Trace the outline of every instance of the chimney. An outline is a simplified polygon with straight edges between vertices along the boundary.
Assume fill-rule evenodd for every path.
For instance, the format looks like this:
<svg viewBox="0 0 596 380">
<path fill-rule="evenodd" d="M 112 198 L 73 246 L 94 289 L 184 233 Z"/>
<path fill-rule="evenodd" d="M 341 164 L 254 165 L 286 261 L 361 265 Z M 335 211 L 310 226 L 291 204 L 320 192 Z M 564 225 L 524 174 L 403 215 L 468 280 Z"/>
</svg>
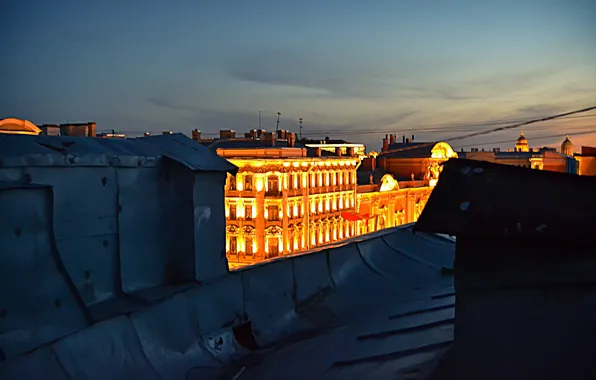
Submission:
<svg viewBox="0 0 596 380">
<path fill-rule="evenodd" d="M 296 137 L 295 133 L 288 133 L 287 139 L 288 141 L 288 147 L 295 147 L 295 143 Z"/>
<path fill-rule="evenodd" d="M 96 123 L 94 122 L 89 122 L 87 128 L 88 137 L 96 137 Z"/>
<path fill-rule="evenodd" d="M 276 134 L 273 132 L 268 132 L 263 134 L 263 139 L 265 147 L 266 146 L 274 147 L 276 142 Z"/>
<path fill-rule="evenodd" d="M 346 150 L 346 156 L 350 156 L 351 157 L 355 156 L 355 148 L 353 147 L 347 147 Z"/>
<path fill-rule="evenodd" d="M 197 130 L 199 129 L 194 129 L 192 132 L 192 139 L 196 141 L 197 141 L 201 139 L 201 131 Z"/>
<path fill-rule="evenodd" d="M 377 162 L 377 157 L 373 156 L 371 158 L 370 156 L 371 164 L 371 171 L 372 171 L 376 170 Z"/>
<path fill-rule="evenodd" d="M 144 135 L 144 137 L 149 137 L 151 135 L 150 132 L 145 132 Z"/>
<path fill-rule="evenodd" d="M 395 143 L 395 134 L 391 134 L 390 137 L 390 139 L 389 144 L 392 145 Z"/>
<path fill-rule="evenodd" d="M 402 137 L 402 143 L 406 143 L 406 138 L 404 134 Z"/>
<path fill-rule="evenodd" d="M 410 139 L 406 139 L 405 141 L 406 143 L 410 143 L 411 142 Z"/>
<path fill-rule="evenodd" d="M 163 130 L 162 135 L 170 135 L 173 133 L 170 131 L 164 131 Z"/>
<path fill-rule="evenodd" d="M 412 143 L 415 139 L 415 135 L 412 135 L 411 139 Z"/>
<path fill-rule="evenodd" d="M 343 156 L 342 155 L 342 148 L 340 147 L 336 147 L 335 150 L 335 155 L 339 157 Z"/>
<path fill-rule="evenodd" d="M 461 148 L 461 152 L 463 153 L 464 152 L 464 148 Z"/>
<path fill-rule="evenodd" d="M 235 138 L 236 131 L 234 130 L 220 130 L 220 138 L 224 138 L 231 139 Z"/>
<path fill-rule="evenodd" d="M 387 134 L 385 138 L 383 138 L 382 143 L 382 151 L 388 151 L 388 139 Z"/>
<path fill-rule="evenodd" d="M 314 151 L 315 155 L 315 157 L 321 157 L 322 155 L 322 148 L 320 147 L 316 147 Z"/>
</svg>

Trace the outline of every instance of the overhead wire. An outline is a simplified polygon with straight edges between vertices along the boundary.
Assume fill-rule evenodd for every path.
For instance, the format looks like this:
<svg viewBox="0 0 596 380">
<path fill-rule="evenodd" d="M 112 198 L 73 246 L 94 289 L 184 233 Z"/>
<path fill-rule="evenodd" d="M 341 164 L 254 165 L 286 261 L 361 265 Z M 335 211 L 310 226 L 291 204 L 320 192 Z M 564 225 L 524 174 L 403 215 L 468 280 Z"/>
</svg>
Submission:
<svg viewBox="0 0 596 380">
<path fill-rule="evenodd" d="M 529 120 L 509 125 L 471 133 L 442 140 L 445 142 L 451 142 L 474 137 L 487 135 L 493 133 L 511 129 L 519 128 L 523 126 L 543 122 L 562 118 L 568 116 L 584 113 L 591 111 L 596 110 L 596 106 L 593 106 L 581 109 L 558 114 Z M 422 148 L 428 146 L 434 146 L 434 143 L 420 143 L 416 145 L 391 149 L 379 152 L 379 156 L 399 152 Z"/>
<path fill-rule="evenodd" d="M 596 129 L 591 131 L 583 131 L 573 132 L 558 134 L 553 134 L 544 136 L 532 137 L 532 141 L 542 140 L 554 138 L 558 138 L 568 136 L 576 136 L 585 135 L 596 134 Z M 511 139 L 509 140 L 492 141 L 488 142 L 479 144 L 476 143 L 472 144 L 460 145 L 457 147 L 461 148 L 474 147 L 482 145 L 493 145 L 510 143 L 518 141 L 515 139 Z"/>
</svg>

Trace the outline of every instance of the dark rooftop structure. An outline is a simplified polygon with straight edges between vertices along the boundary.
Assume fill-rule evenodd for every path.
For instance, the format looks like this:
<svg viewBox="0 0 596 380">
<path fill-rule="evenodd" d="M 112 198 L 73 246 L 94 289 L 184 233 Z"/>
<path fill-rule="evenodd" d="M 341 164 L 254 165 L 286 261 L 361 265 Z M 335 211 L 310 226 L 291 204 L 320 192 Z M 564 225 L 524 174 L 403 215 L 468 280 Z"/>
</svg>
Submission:
<svg viewBox="0 0 596 380">
<path fill-rule="evenodd" d="M 445 164 L 439 181 L 415 227 L 414 231 L 442 233 L 457 237 L 454 272 L 455 276 L 456 308 L 454 343 L 448 356 L 458 380 L 592 379 L 596 378 L 596 364 L 593 360 L 593 343 L 596 339 L 596 292 L 596 256 L 593 251 L 596 240 L 596 221 L 593 216 L 596 205 L 596 178 L 522 168 L 479 161 L 452 159 Z"/>
</svg>

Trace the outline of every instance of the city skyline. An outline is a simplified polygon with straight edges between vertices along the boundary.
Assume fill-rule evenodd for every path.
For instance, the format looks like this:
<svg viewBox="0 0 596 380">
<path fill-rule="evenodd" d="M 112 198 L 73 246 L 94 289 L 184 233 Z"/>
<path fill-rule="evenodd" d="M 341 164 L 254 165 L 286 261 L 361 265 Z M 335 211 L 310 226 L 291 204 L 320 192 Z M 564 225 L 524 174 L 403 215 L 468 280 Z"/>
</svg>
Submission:
<svg viewBox="0 0 596 380">
<path fill-rule="evenodd" d="M 54 4 L 38 1 L 12 2 L 8 7 L 8 52 L 0 67 L 8 74 L 0 100 L 0 117 L 19 117 L 38 123 L 63 123 L 69 121 L 97 121 L 99 130 L 138 131 L 170 130 L 189 134 L 195 127 L 207 134 L 222 129 L 246 130 L 258 127 L 258 110 L 262 111 L 262 127 L 275 130 L 276 112 L 282 112 L 280 127 L 298 132 L 298 118 L 303 118 L 305 136 L 319 138 L 325 135 L 362 143 L 377 151 L 384 133 L 415 134 L 418 140 L 442 140 L 474 130 L 491 128 L 474 126 L 490 120 L 510 120 L 545 116 L 593 105 L 596 93 L 596 26 L 590 24 L 596 14 L 596 6 L 591 0 L 565 1 L 561 0 L 484 2 L 470 1 L 443 2 L 439 1 L 313 2 L 262 1 L 221 3 L 213 1 L 164 3 L 150 2 L 121 4 L 114 1 L 93 2 L 68 0 Z M 523 128 L 531 145 L 558 145 L 564 137 L 540 138 L 544 136 L 569 134 L 576 147 L 596 144 L 596 134 L 580 134 L 596 129 L 596 117 L 582 117 L 540 124 Z M 476 139 L 462 140 L 452 146 L 482 146 L 481 142 L 513 141 L 520 130 L 511 130 Z"/>
</svg>

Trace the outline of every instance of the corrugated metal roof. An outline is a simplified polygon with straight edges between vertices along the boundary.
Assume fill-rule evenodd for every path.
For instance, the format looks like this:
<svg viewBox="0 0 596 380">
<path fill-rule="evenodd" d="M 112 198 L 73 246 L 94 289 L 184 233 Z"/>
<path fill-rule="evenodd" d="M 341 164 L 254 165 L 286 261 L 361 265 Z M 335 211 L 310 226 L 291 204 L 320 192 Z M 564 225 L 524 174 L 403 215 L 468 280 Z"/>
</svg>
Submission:
<svg viewBox="0 0 596 380">
<path fill-rule="evenodd" d="M 596 223 L 594 223 L 594 211 L 596 207 L 596 178 L 555 172 L 545 171 L 473 160 L 451 159 L 445 164 L 438 183 L 415 227 L 417 231 L 437 232 L 457 236 L 508 237 L 538 237 L 542 239 L 556 239 L 569 240 L 581 235 L 583 239 L 596 239 Z"/>
<path fill-rule="evenodd" d="M 238 169 L 228 161 L 218 156 L 212 151 L 198 144 L 189 138 L 181 134 L 173 134 L 133 139 L 110 139 L 79 137 L 55 136 L 44 136 L 0 135 L 0 167 L 62 166 L 154 166 L 163 156 L 178 162 L 192 170 L 205 171 L 225 171 L 234 172 Z"/>
</svg>

